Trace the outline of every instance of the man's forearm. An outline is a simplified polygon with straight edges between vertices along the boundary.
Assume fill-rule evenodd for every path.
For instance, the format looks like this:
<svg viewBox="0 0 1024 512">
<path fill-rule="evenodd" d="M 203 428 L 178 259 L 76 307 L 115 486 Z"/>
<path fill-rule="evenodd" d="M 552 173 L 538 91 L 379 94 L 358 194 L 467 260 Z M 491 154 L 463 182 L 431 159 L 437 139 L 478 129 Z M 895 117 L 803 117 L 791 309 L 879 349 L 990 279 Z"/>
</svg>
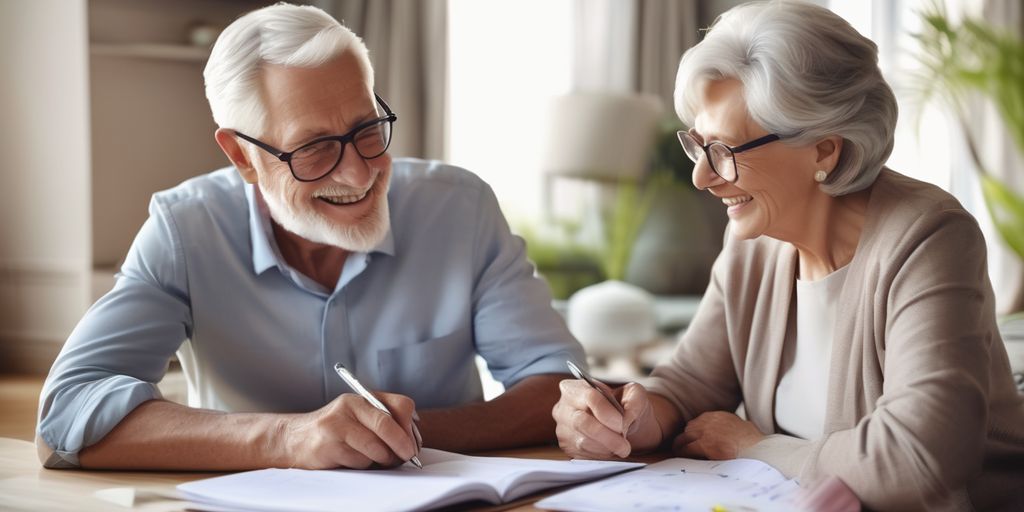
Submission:
<svg viewBox="0 0 1024 512">
<path fill-rule="evenodd" d="M 79 454 L 79 462 L 83 468 L 191 470 L 239 470 L 287 466 L 282 447 L 278 445 L 286 414 L 226 413 L 192 408 L 162 400 L 151 400 L 140 405 L 128 415 L 98 443 L 82 450 Z"/>
<path fill-rule="evenodd" d="M 79 452 L 79 464 L 84 468 L 110 469 L 197 470 L 242 470 L 296 465 L 288 457 L 293 450 L 286 445 L 288 437 L 298 439 L 306 436 L 289 436 L 287 430 L 293 415 L 262 413 L 228 413 L 192 408 L 162 400 L 152 400 L 139 405 L 99 442 Z M 559 397 L 558 383 L 567 375 L 540 375 L 524 379 L 494 400 L 455 408 L 420 411 L 420 426 L 425 445 L 446 450 L 463 452 L 500 449 L 554 442 L 554 422 L 551 416 L 551 409 Z M 48 455 L 47 447 L 40 443 L 40 458 L 45 460 Z"/>
<path fill-rule="evenodd" d="M 451 451 L 462 452 L 502 449 L 555 442 L 554 430 L 555 424 L 551 414 L 552 408 L 559 398 L 558 382 L 570 376 L 559 374 L 531 376 L 521 381 L 493 400 L 459 407 L 418 411 L 421 418 L 420 426 L 425 446 Z"/>
</svg>

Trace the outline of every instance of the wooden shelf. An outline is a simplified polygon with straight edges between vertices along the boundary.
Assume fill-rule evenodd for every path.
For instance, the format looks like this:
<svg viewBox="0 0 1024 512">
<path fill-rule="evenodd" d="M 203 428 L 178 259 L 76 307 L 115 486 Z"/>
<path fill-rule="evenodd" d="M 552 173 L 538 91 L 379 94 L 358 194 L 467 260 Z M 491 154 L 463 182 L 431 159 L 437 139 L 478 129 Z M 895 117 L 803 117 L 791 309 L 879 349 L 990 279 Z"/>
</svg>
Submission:
<svg viewBox="0 0 1024 512">
<path fill-rule="evenodd" d="M 209 48 L 175 44 L 147 43 L 95 43 L 90 43 L 90 53 L 94 56 L 116 57 L 148 59 L 205 63 L 211 54 Z"/>
</svg>

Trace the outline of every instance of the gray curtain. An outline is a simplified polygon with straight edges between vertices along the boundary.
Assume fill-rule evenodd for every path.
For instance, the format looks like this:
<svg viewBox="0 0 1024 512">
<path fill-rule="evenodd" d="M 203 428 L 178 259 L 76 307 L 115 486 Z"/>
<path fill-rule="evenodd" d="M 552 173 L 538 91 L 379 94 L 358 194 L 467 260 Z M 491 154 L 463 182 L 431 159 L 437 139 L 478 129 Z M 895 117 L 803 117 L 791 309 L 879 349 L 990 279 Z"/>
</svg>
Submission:
<svg viewBox="0 0 1024 512">
<path fill-rule="evenodd" d="M 635 66 L 635 23 L 636 7 L 635 2 L 614 0 L 576 0 L 573 4 L 573 22 L 571 27 L 573 36 L 572 87 L 575 92 L 612 92 L 625 93 L 634 92 L 633 70 Z"/>
<path fill-rule="evenodd" d="M 368 47 L 375 72 L 375 89 L 389 104 L 398 115 L 393 143 L 390 151 L 392 155 L 436 159 L 445 157 L 445 145 L 447 98 L 447 0 L 335 0 L 320 2 L 319 5 L 360 36 Z"/>
<path fill-rule="evenodd" d="M 576 91 L 605 91 L 650 93 L 660 98 L 667 109 L 671 109 L 675 78 L 681 55 L 698 41 L 698 13 L 696 0 L 576 0 L 574 7 L 574 55 L 573 86 Z"/>
<path fill-rule="evenodd" d="M 698 42 L 698 21 L 697 2 L 693 0 L 636 0 L 636 8 L 634 89 L 638 92 L 654 94 L 662 99 L 668 109 L 673 109 L 673 95 L 676 74 L 681 56 L 685 51 Z"/>
</svg>

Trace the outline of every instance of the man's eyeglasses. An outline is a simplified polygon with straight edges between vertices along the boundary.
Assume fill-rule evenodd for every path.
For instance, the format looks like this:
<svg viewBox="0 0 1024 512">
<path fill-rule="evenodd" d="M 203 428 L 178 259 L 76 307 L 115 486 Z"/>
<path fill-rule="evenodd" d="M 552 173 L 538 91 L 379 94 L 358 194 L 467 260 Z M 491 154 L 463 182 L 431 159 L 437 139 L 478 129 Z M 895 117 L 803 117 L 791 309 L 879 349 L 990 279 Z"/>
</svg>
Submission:
<svg viewBox="0 0 1024 512">
<path fill-rule="evenodd" d="M 377 158 L 385 153 L 391 142 L 393 123 L 397 120 L 397 116 L 380 96 L 375 94 L 376 101 L 385 112 L 384 116 L 361 123 L 345 134 L 320 137 L 310 141 L 290 152 L 285 152 L 235 130 L 235 135 L 270 153 L 281 161 L 287 163 L 295 179 L 304 182 L 310 182 L 319 180 L 331 173 L 342 159 L 346 145 L 351 143 L 361 158 L 368 159 Z"/>
<path fill-rule="evenodd" d="M 711 169 L 727 182 L 734 183 L 738 180 L 738 173 L 735 158 L 735 154 L 750 150 L 780 139 L 777 134 L 770 134 L 759 138 L 736 147 L 730 147 L 723 143 L 715 141 L 705 145 L 700 142 L 690 133 L 686 131 L 678 131 L 677 136 L 687 156 L 696 164 L 702 155 L 706 157 Z"/>
</svg>

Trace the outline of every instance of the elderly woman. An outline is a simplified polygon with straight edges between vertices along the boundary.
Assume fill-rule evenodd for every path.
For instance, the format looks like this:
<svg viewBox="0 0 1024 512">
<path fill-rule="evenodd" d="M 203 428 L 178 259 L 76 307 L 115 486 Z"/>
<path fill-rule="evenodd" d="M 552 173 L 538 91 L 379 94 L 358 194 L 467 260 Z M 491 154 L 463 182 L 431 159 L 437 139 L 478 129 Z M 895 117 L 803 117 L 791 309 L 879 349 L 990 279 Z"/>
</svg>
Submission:
<svg viewBox="0 0 1024 512">
<path fill-rule="evenodd" d="M 892 148 L 898 106 L 877 65 L 877 47 L 829 10 L 809 3 L 777 1 L 741 5 L 722 15 L 702 41 L 683 56 L 677 77 L 676 110 L 690 130 L 678 134 L 684 150 L 696 164 L 692 178 L 696 187 L 722 199 L 730 219 L 726 245 L 718 259 L 697 315 L 669 359 L 658 365 L 643 386 L 634 382 L 614 391 L 624 407 L 624 415 L 582 381 L 563 381 L 561 401 L 553 409 L 560 445 L 570 456 L 603 459 L 670 446 L 679 455 L 713 459 L 756 458 L 807 484 L 826 476 L 837 476 L 871 509 L 1024 509 L 1024 401 L 1015 389 L 996 323 L 992 290 L 987 276 L 985 242 L 975 219 L 947 192 L 882 167 Z M 743 403 L 747 420 L 733 413 Z"/>
</svg>

